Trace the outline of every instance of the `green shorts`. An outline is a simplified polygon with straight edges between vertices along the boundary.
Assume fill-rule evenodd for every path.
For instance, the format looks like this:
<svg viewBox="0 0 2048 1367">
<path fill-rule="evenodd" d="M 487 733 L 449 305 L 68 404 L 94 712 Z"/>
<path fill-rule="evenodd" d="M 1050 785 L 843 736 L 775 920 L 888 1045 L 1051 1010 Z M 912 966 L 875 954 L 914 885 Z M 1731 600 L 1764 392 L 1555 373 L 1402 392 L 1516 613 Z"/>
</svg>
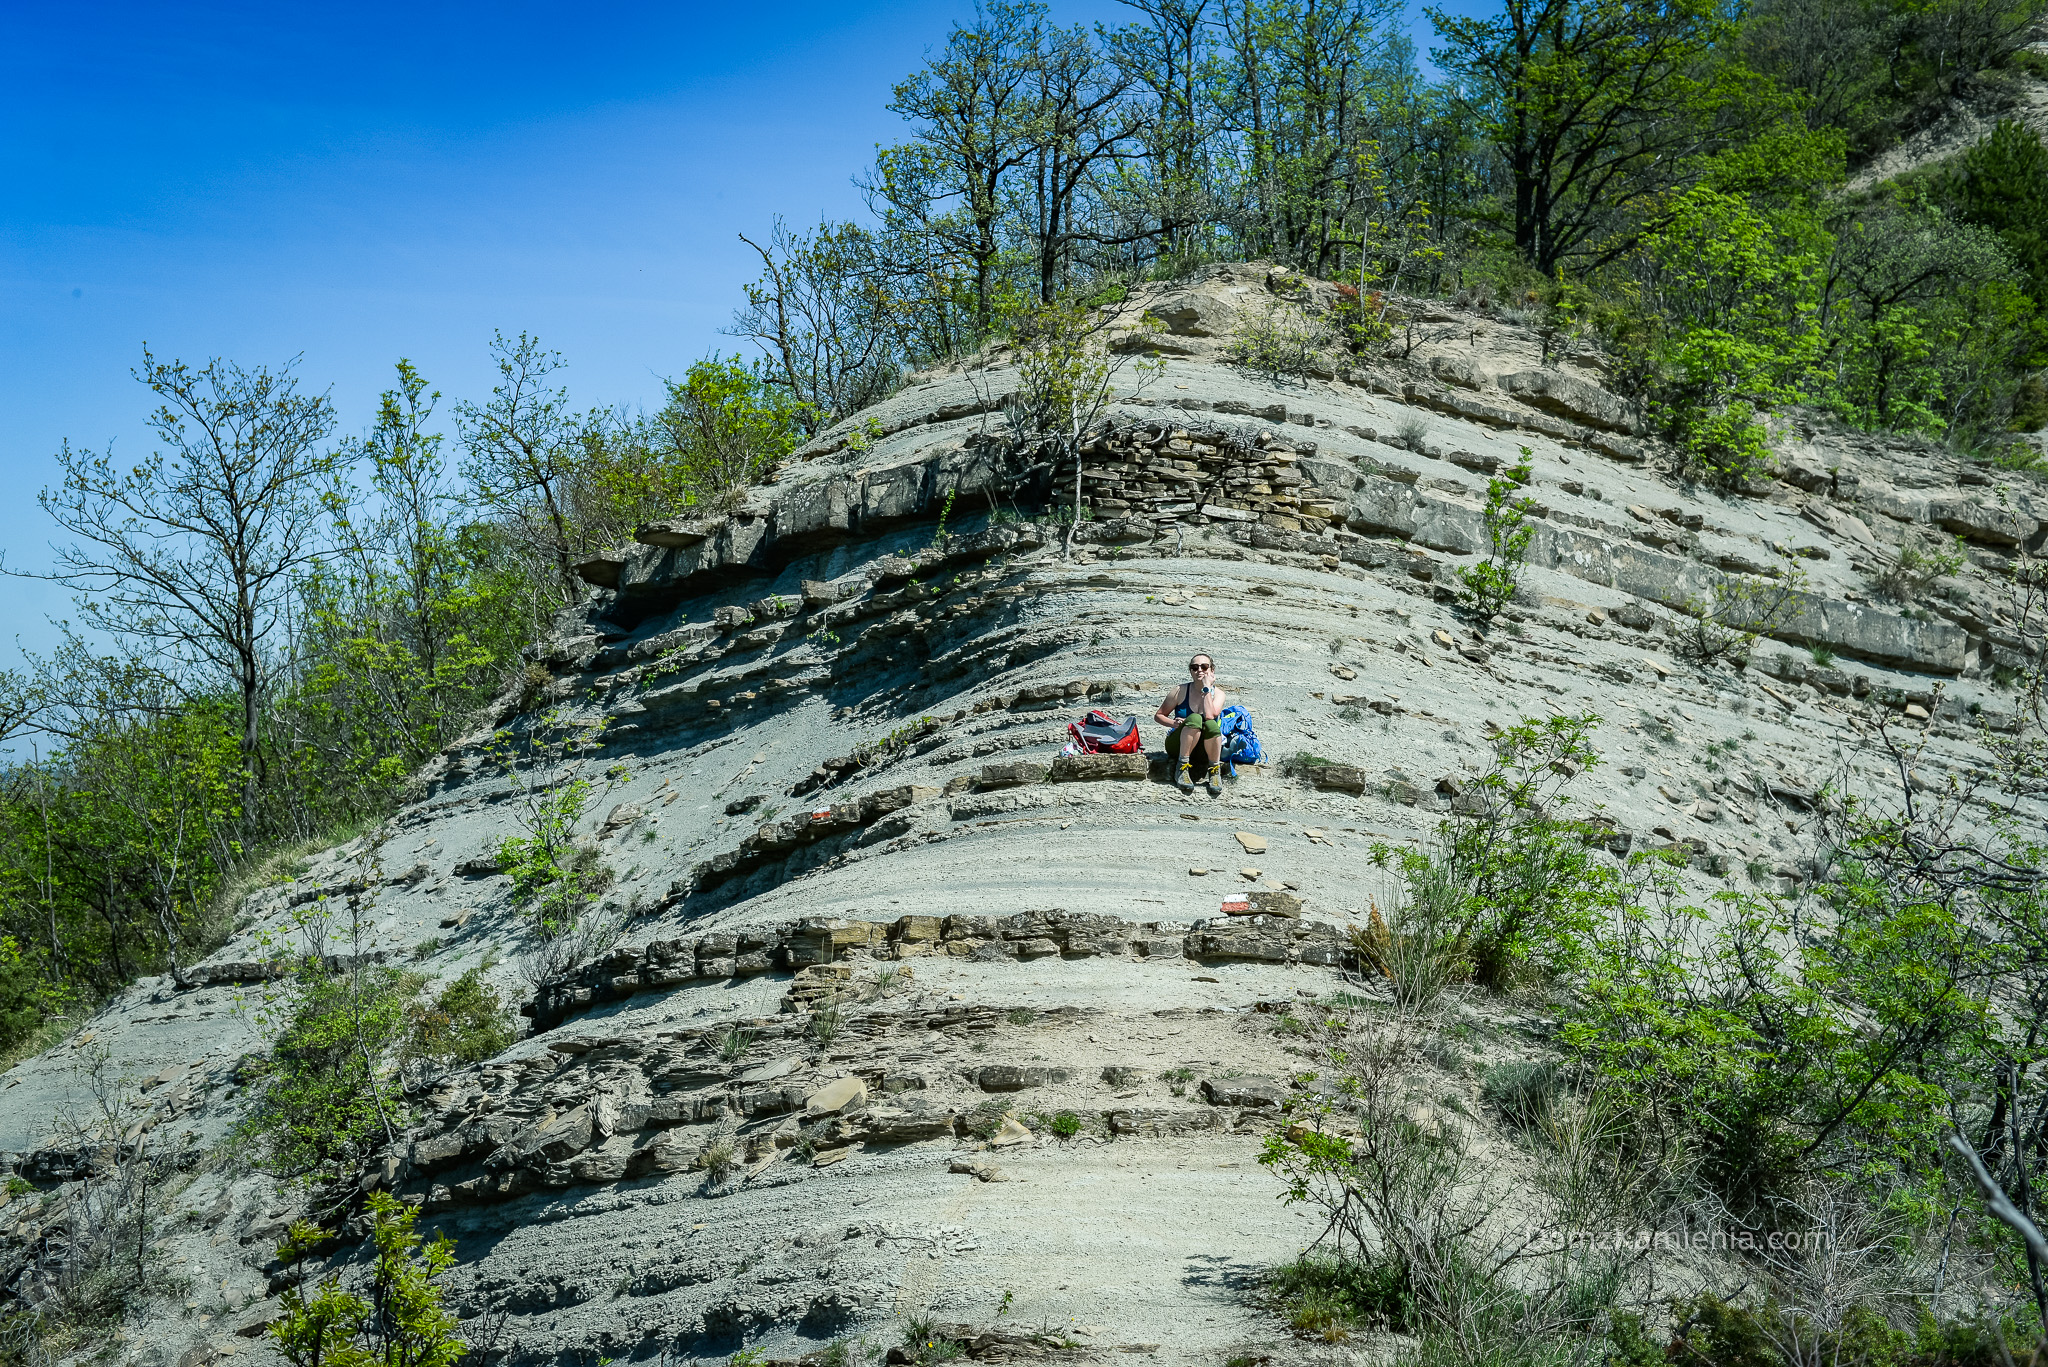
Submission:
<svg viewBox="0 0 2048 1367">
<path fill-rule="evenodd" d="M 1165 748 L 1169 756 L 1176 756 L 1178 752 L 1178 737 L 1181 731 L 1192 724 L 1197 731 L 1199 737 L 1221 736 L 1221 719 L 1203 718 L 1191 715 L 1166 733 Z"/>
</svg>

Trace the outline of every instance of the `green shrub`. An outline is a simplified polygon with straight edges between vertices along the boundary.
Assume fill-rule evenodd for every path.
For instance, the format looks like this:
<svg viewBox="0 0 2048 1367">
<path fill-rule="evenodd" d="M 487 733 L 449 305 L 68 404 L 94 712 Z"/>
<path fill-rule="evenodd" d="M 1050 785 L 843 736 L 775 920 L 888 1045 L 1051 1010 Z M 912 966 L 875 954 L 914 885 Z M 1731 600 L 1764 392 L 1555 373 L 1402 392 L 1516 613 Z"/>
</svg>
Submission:
<svg viewBox="0 0 2048 1367">
<path fill-rule="evenodd" d="M 330 975 L 310 959 L 285 995 L 285 1025 L 268 1054 L 265 1071 L 242 1132 L 257 1142 L 264 1163 L 284 1176 L 348 1176 L 368 1152 L 395 1137 L 402 1123 L 402 1095 L 398 1074 L 385 1062 L 406 1038 L 423 984 L 419 976 L 376 966 Z"/>
<path fill-rule="evenodd" d="M 1496 764 L 1460 794 L 1461 816 L 1441 824 L 1434 844 L 1422 848 L 1376 843 L 1369 853 L 1374 865 L 1397 871 L 1405 888 L 1402 906 L 1413 922 L 1402 932 L 1417 955 L 1413 990 L 1427 997 L 1443 982 L 1468 979 L 1496 988 L 1557 978 L 1584 962 L 1594 926 L 1631 905 L 1644 890 L 1598 852 L 1602 831 L 1567 818 L 1565 784 L 1600 760 L 1589 739 L 1595 716 L 1529 718 L 1495 736 Z M 1390 932 L 1381 927 L 1354 939 L 1372 964 L 1390 977 L 1395 963 L 1374 950 L 1372 939 Z M 1386 952 L 1401 947 L 1387 939 Z"/>
<path fill-rule="evenodd" d="M 1310 1252 L 1268 1274 L 1267 1292 L 1286 1320 L 1297 1331 L 1335 1343 L 1356 1329 L 1375 1326 L 1404 1333 L 1417 1323 L 1412 1290 L 1398 1269 L 1383 1261 L 1339 1258 L 1328 1253 Z"/>
<path fill-rule="evenodd" d="M 447 986 L 429 1006 L 415 1004 L 409 1037 L 404 1048 L 405 1058 L 444 1069 L 482 1062 L 508 1049 L 516 1036 L 499 995 L 483 978 L 479 969 L 472 967 Z"/>
<path fill-rule="evenodd" d="M 1481 1097 L 1512 1124 L 1524 1130 L 1535 1130 L 1548 1114 L 1554 1099 L 1563 1086 L 1563 1079 L 1554 1065 L 1540 1062 L 1516 1061 L 1488 1068 L 1481 1082 Z"/>
<path fill-rule="evenodd" d="M 420 1211 L 385 1192 L 372 1192 L 367 1201 L 373 1223 L 369 1238 L 376 1254 L 361 1291 L 347 1289 L 340 1271 L 324 1277 L 308 1292 L 303 1271 L 304 1257 L 330 1237 L 316 1226 L 299 1225 L 279 1248 L 279 1258 L 299 1269 L 297 1278 L 281 1297 L 280 1314 L 266 1332 L 279 1353 L 296 1367 L 455 1367 L 468 1350 L 455 1315 L 444 1305 L 441 1278 L 455 1262 L 452 1242 L 443 1233 L 426 1242 L 413 1226 Z"/>
<path fill-rule="evenodd" d="M 1956 218 L 1994 231 L 2010 256 L 2026 275 L 2035 300 L 2048 299 L 2048 152 L 2036 134 L 2022 123 L 2002 119 L 1989 135 L 1954 159 L 1935 188 Z"/>
<path fill-rule="evenodd" d="M 1082 1122 L 1077 1114 L 1070 1110 L 1063 1110 L 1056 1113 L 1049 1121 L 1047 1127 L 1053 1135 L 1063 1140 L 1069 1140 L 1077 1136 L 1082 1131 Z"/>
<path fill-rule="evenodd" d="M 1529 447 L 1521 448 L 1524 460 L 1489 482 L 1483 518 L 1488 537 L 1488 553 L 1477 565 L 1458 569 L 1461 599 L 1480 617 L 1492 617 L 1513 602 L 1534 529 L 1528 519 L 1535 505 L 1516 493 L 1530 482 Z"/>
<path fill-rule="evenodd" d="M 568 934 L 584 908 L 610 885 L 614 874 L 602 864 L 596 843 L 578 839 L 578 824 L 596 803 L 627 776 L 622 765 L 608 766 L 596 778 L 578 770 L 581 758 L 600 744 L 604 724 L 576 724 L 557 711 L 539 719 L 525 733 L 498 732 L 488 747 L 489 760 L 513 783 L 512 819 L 523 833 L 503 840 L 497 850 L 501 868 L 512 877 L 515 900 L 528 909 L 541 936 L 552 939 Z"/>
<path fill-rule="evenodd" d="M 697 1157 L 696 1164 L 699 1169 L 705 1172 L 713 1185 L 721 1185 L 728 1181 L 737 1169 L 740 1153 L 735 1143 L 728 1137 L 721 1137 L 708 1144 Z"/>
<path fill-rule="evenodd" d="M 1630 1121 L 1636 1151 L 1645 1164 L 1684 1163 L 1726 1199 L 1744 1206 L 1782 1199 L 1815 1174 L 1888 1173 L 1911 1188 L 1933 1180 L 1952 1089 L 1973 1086 L 1969 1074 L 1946 1071 L 1984 1040 L 1985 1008 L 1971 986 L 1987 956 L 1952 910 L 1925 899 L 1900 906 L 1855 881 L 1830 890 L 1838 924 L 1799 943 L 1773 900 L 1725 892 L 1711 911 L 1674 906 L 1637 918 L 1597 942 L 1586 988 L 1559 1029 L 1560 1040 L 1586 1066 L 1603 1109 Z"/>
<path fill-rule="evenodd" d="M 1814 213 L 1802 204 L 1766 208 L 1737 192 L 1702 183 L 1676 199 L 1662 222 L 1644 237 L 1646 261 L 1669 320 L 1651 412 L 1678 447 L 1682 475 L 1734 489 L 1769 472 L 1772 463 L 1758 407 L 1800 401 L 1815 381 L 1822 350 L 1820 291 L 1827 237 Z"/>
<path fill-rule="evenodd" d="M 930 1367 L 959 1358 L 966 1352 L 964 1346 L 940 1332 L 936 1319 L 928 1314 L 906 1317 L 902 1334 L 902 1348 L 914 1367 Z"/>
<path fill-rule="evenodd" d="M 1712 408 L 1679 410 L 1673 421 L 1673 433 L 1681 459 L 1681 473 L 1719 488 L 1738 489 L 1769 476 L 1776 467 L 1768 446 L 1768 432 L 1753 406 L 1737 399 Z"/>
<path fill-rule="evenodd" d="M 821 1044 L 829 1045 L 840 1033 L 845 1023 L 846 1015 L 836 996 L 829 996 L 818 1002 L 813 1009 L 806 1027 L 807 1033 Z"/>
<path fill-rule="evenodd" d="M 1805 573 L 1793 565 L 1775 576 L 1727 575 L 1715 581 L 1705 594 L 1690 596 L 1674 604 L 1683 615 L 1673 626 L 1674 648 L 1683 658 L 1703 665 L 1725 660 L 1743 660 L 1759 636 L 1783 628 L 1799 615 L 1804 606 Z"/>
<path fill-rule="evenodd" d="M 1902 604 L 1913 603 L 1941 578 L 1956 573 L 1965 563 L 1967 558 L 1959 536 L 1951 550 L 1929 552 L 1909 543 L 1884 560 L 1872 581 L 1875 589 L 1885 597 Z"/>
<path fill-rule="evenodd" d="M 1329 367 L 1325 354 L 1333 339 L 1327 327 L 1284 304 L 1273 303 L 1262 314 L 1242 316 L 1227 343 L 1225 360 L 1279 385 L 1288 382 L 1301 383 Z"/>
</svg>

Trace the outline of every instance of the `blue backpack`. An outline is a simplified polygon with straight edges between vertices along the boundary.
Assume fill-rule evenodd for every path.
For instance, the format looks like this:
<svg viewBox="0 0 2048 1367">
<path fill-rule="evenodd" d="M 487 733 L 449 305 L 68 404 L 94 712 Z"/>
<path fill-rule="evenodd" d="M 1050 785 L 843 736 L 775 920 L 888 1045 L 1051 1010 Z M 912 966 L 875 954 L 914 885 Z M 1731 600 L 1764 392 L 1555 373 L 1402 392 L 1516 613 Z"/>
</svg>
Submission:
<svg viewBox="0 0 2048 1367">
<path fill-rule="evenodd" d="M 1253 728 L 1250 716 L 1240 707 L 1232 705 L 1224 708 L 1219 716 L 1222 729 L 1221 760 L 1226 771 L 1232 779 L 1236 777 L 1236 764 L 1242 763 L 1255 765 L 1263 760 L 1263 750 Z"/>
</svg>

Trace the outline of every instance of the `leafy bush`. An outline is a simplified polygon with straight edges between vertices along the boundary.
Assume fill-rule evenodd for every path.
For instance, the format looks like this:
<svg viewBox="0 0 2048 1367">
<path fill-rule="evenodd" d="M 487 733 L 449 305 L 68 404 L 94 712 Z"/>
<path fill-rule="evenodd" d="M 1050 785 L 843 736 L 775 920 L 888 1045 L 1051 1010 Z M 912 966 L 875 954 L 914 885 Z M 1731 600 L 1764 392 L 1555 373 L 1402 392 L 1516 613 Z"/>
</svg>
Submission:
<svg viewBox="0 0 2048 1367">
<path fill-rule="evenodd" d="M 1816 1169 L 1847 1173 L 1887 1169 L 1916 1182 L 1927 1179 L 1945 1123 L 1946 1089 L 1924 1068 L 1977 1034 L 1984 1008 L 1967 985 L 1982 956 L 1951 912 L 1937 905 L 1886 906 L 1861 896 L 1840 900 L 1840 927 L 1799 945 L 1773 902 L 1724 892 L 1712 912 L 1670 907 L 1653 916 L 1639 912 L 1599 941 L 1587 992 L 1559 1034 L 1591 1072 L 1596 1090 L 1615 1114 L 1629 1117 L 1645 1162 L 1697 1162 L 1704 1179 L 1730 1199 L 1762 1202 Z"/>
<path fill-rule="evenodd" d="M 455 1367 L 467 1350 L 456 1315 L 444 1305 L 441 1278 L 456 1261 L 452 1243 L 444 1233 L 427 1242 L 413 1227 L 420 1211 L 385 1192 L 372 1192 L 368 1198 L 374 1258 L 360 1291 L 348 1288 L 341 1272 L 330 1273 L 308 1292 L 303 1266 L 307 1253 L 331 1240 L 326 1232 L 308 1224 L 297 1225 L 278 1250 L 280 1259 L 293 1266 L 296 1276 L 281 1298 L 279 1318 L 266 1331 L 279 1353 L 295 1367 Z"/>
<path fill-rule="evenodd" d="M 60 985 L 51 982 L 13 936 L 0 933 L 0 1067 L 11 1067 L 17 1056 L 35 1051 L 36 1046 L 55 1042 L 46 1037 L 46 1023 L 60 1014 L 65 995 Z"/>
<path fill-rule="evenodd" d="M 1242 314 L 1227 343 L 1225 360 L 1261 376 L 1273 383 L 1302 382 L 1329 368 L 1325 353 L 1333 340 L 1326 326 L 1288 305 L 1273 302 L 1259 315 Z"/>
<path fill-rule="evenodd" d="M 1340 1258 L 1327 1253 L 1311 1252 L 1268 1273 L 1267 1292 L 1285 1319 L 1297 1332 L 1329 1342 L 1341 1342 L 1358 1329 L 1377 1327 L 1403 1332 L 1416 1322 L 1414 1300 L 1396 1271 L 1386 1263 Z"/>
<path fill-rule="evenodd" d="M 1992 230 L 2027 277 L 2034 300 L 2048 299 L 2048 150 L 2031 128 L 2011 120 L 1999 120 L 1990 134 L 1945 165 L 1934 189 L 1958 220 Z"/>
<path fill-rule="evenodd" d="M 553 712 L 519 735 L 503 731 L 494 736 L 489 751 L 492 762 L 514 782 L 514 820 L 524 834 L 505 838 L 498 849 L 501 866 L 512 878 L 515 898 L 529 908 L 544 939 L 566 932 L 582 909 L 612 881 L 593 844 L 580 841 L 577 828 L 592 806 L 626 777 L 622 766 L 611 766 L 594 779 L 578 771 L 579 759 L 599 745 L 602 726 L 575 725 Z"/>
<path fill-rule="evenodd" d="M 2019 380 L 2039 344 L 2034 322 L 2039 306 L 2026 295 L 2021 274 L 1994 230 L 1953 220 L 1932 204 L 1902 199 L 1849 225 L 1839 238 L 1833 266 L 1831 386 L 1824 399 L 1844 419 L 1863 428 L 1944 434 L 1968 444 L 2004 429 L 2019 388 Z"/>
<path fill-rule="evenodd" d="M 1872 580 L 1873 587 L 1882 595 L 1898 603 L 1909 604 L 1915 602 L 1939 579 L 1955 573 L 1967 561 L 1960 538 L 1956 538 L 1955 550 L 1930 552 L 1910 544 L 1903 546 L 1884 560 Z"/>
<path fill-rule="evenodd" d="M 1399 1012 L 1358 1026 L 1336 1016 L 1323 1021 L 1316 1058 L 1318 1088 L 1287 1103 L 1287 1124 L 1268 1136 L 1260 1160 L 1285 1183 L 1285 1201 L 1309 1204 L 1326 1223 L 1325 1247 L 1280 1270 L 1271 1284 L 1277 1303 L 1298 1329 L 1333 1342 L 1370 1323 L 1419 1336 L 1422 1362 L 1567 1362 L 1605 1327 L 1606 1311 L 1620 1290 L 1623 1268 L 1618 1255 L 1591 1248 L 1565 1249 L 1524 1264 L 1520 1239 L 1488 1233 L 1487 1219 L 1494 1197 L 1471 1168 L 1460 1130 L 1415 1115 L 1409 1084 L 1424 1059 L 1418 1047 L 1429 1027 L 1413 1013 Z"/>
<path fill-rule="evenodd" d="M 1767 477 L 1775 470 L 1768 443 L 1768 432 L 1753 406 L 1742 400 L 1730 400 L 1717 408 L 1675 412 L 1674 425 L 1683 472 L 1719 488 L 1738 489 Z"/>
<path fill-rule="evenodd" d="M 514 1041 L 515 1033 L 498 993 L 483 980 L 480 969 L 472 967 L 441 991 L 430 1006 L 414 1006 L 410 1032 L 402 1053 L 408 1062 L 443 1069 L 482 1062 L 503 1052 Z"/>
<path fill-rule="evenodd" d="M 681 381 L 665 380 L 668 402 L 653 421 L 675 463 L 680 465 L 696 498 L 711 509 L 724 512 L 735 506 L 747 487 L 760 481 L 772 465 L 794 448 L 799 429 L 796 406 L 767 380 L 758 368 L 743 365 L 739 358 L 711 357 L 693 364 Z"/>
<path fill-rule="evenodd" d="M 265 1164 L 288 1176 L 336 1177 L 351 1173 L 369 1152 L 395 1138 L 403 1121 L 400 1079 L 385 1061 L 406 1039 L 424 981 L 417 975 L 371 965 L 329 975 L 315 958 L 307 960 L 284 996 L 285 1025 L 265 1059 L 265 1071 L 242 1133 L 256 1141 Z"/>
<path fill-rule="evenodd" d="M 1581 964 L 1594 923 L 1633 903 L 1644 889 L 1596 853 L 1601 832 L 1562 816 L 1569 779 L 1600 762 L 1588 738 L 1597 718 L 1590 716 L 1526 719 L 1495 737 L 1496 764 L 1469 785 L 1457 800 L 1463 814 L 1441 825 L 1434 846 L 1422 849 L 1376 844 L 1370 850 L 1374 864 L 1400 874 L 1411 913 L 1416 992 L 1430 979 L 1471 979 L 1497 988 L 1558 977 Z"/>
<path fill-rule="evenodd" d="M 1660 361 L 1669 378 L 1658 384 L 1652 410 L 1676 444 L 1683 474 L 1725 488 L 1737 488 L 1770 472 L 1771 458 L 1757 407 L 1802 401 L 1813 385 L 1822 354 L 1821 280 L 1827 237 L 1812 209 L 1800 202 L 1768 208 L 1735 191 L 1701 183 L 1678 198 L 1666 220 L 1643 238 L 1652 291 L 1669 323 Z"/>
</svg>

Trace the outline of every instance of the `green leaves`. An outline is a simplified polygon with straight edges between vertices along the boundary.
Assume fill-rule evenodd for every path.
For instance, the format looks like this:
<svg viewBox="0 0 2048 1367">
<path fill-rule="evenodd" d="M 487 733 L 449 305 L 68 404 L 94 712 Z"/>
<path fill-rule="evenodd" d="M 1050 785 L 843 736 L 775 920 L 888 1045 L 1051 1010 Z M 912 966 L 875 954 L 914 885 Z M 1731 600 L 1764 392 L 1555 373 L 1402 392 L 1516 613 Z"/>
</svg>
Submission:
<svg viewBox="0 0 2048 1367">
<path fill-rule="evenodd" d="M 693 364 L 682 381 L 664 381 L 669 401 L 653 420 L 666 444 L 663 453 L 686 479 L 688 500 L 721 510 L 731 507 L 746 487 L 758 482 L 770 466 L 794 448 L 798 435 L 796 403 L 764 382 L 760 373 L 733 360 L 714 356 Z"/>
<path fill-rule="evenodd" d="M 1527 498 L 1515 496 L 1530 480 L 1529 448 L 1520 448 L 1525 459 L 1488 483 L 1488 495 L 1482 514 L 1490 545 L 1486 559 L 1471 567 L 1460 568 L 1461 597 L 1481 618 L 1490 618 L 1512 602 L 1534 528 L 1527 520 L 1535 505 Z"/>
<path fill-rule="evenodd" d="M 388 1059 L 408 1034 L 422 979 L 378 966 L 331 974 L 318 960 L 306 962 L 289 991 L 286 1024 L 270 1050 L 271 1066 L 243 1132 L 259 1142 L 267 1165 L 282 1175 L 331 1177 L 352 1171 L 366 1153 L 386 1140 L 402 1102 L 400 1082 Z"/>
<path fill-rule="evenodd" d="M 1679 196 L 1659 227 L 1644 236 L 1643 247 L 1654 267 L 1652 286 L 1670 327 L 1659 359 L 1667 377 L 1652 408 L 1683 452 L 1686 471 L 1720 487 L 1739 487 L 1770 472 L 1771 460 L 1757 408 L 1803 401 L 1819 376 L 1822 347 L 1822 264 L 1831 243 L 1811 209 L 1797 203 L 1768 213 L 1746 197 L 1701 184 Z M 1732 170 L 1726 180 L 1748 178 Z"/>
<path fill-rule="evenodd" d="M 1592 1070 L 1599 1091 L 1655 1153 L 1699 1153 L 1709 1180 L 1726 1196 L 1754 1199 L 1782 1192 L 1807 1175 L 1869 1173 L 1874 1166 L 1912 1183 L 1931 1179 L 1939 1166 L 1936 1144 L 1968 1069 L 1962 1060 L 1985 1036 L 1985 1003 L 1967 985 L 1985 968 L 1983 952 L 1945 907 L 1868 905 L 1799 948 L 1779 905 L 1730 893 L 1716 898 L 1712 907 L 1635 911 L 1595 939 L 1586 990 L 1560 1033 L 1561 1042 Z"/>
<path fill-rule="evenodd" d="M 1958 220 L 1993 230 L 2027 278 L 2030 295 L 2037 301 L 2048 299 L 2048 149 L 2030 128 L 2010 120 L 2001 120 L 1988 137 L 1963 152 L 1936 190 Z"/>
<path fill-rule="evenodd" d="M 404 1051 L 406 1059 L 445 1068 L 481 1062 L 503 1052 L 516 1038 L 498 993 L 483 979 L 479 968 L 472 967 L 451 983 L 425 1009 L 415 1005 Z"/>
<path fill-rule="evenodd" d="M 419 1210 L 380 1190 L 367 1197 L 375 1259 L 362 1291 L 347 1289 L 339 1272 L 318 1280 L 309 1295 L 302 1279 L 281 1296 L 281 1314 L 267 1332 L 274 1346 L 295 1367 L 455 1367 L 467 1351 L 458 1319 L 443 1303 L 440 1279 L 455 1262 L 452 1242 L 442 1233 L 427 1241 L 413 1229 Z M 313 1237 L 324 1237 L 322 1230 L 297 1230 L 278 1250 L 281 1260 L 297 1263 Z"/>
<path fill-rule="evenodd" d="M 1600 761 L 1589 736 L 1598 719 L 1590 716 L 1526 719 L 1495 735 L 1496 763 L 1456 799 L 1461 815 L 1441 824 L 1434 847 L 1372 846 L 1373 863 L 1400 871 L 1406 892 L 1392 936 L 1427 937 L 1446 977 L 1475 980 L 1497 988 L 1550 981 L 1574 972 L 1584 962 L 1595 927 L 1640 896 L 1648 878 L 1630 880 L 1597 850 L 1601 830 L 1561 815 L 1563 785 Z M 1402 947 L 1389 944 L 1389 958 Z"/>
<path fill-rule="evenodd" d="M 1620 222 L 1687 178 L 1695 158 L 1716 146 L 1720 113 L 1747 96 L 1743 72 L 1711 57 L 1732 27 L 1725 8 L 1702 0 L 1657 5 L 1637 0 L 1506 0 L 1499 13 L 1476 18 L 1432 7 L 1427 12 L 1445 46 L 1433 53 L 1440 66 L 1462 78 L 1511 179 L 1503 208 L 1516 250 L 1544 276 L 1569 260 L 1612 260 L 1626 248 L 1627 234 L 1608 235 Z"/>
</svg>

